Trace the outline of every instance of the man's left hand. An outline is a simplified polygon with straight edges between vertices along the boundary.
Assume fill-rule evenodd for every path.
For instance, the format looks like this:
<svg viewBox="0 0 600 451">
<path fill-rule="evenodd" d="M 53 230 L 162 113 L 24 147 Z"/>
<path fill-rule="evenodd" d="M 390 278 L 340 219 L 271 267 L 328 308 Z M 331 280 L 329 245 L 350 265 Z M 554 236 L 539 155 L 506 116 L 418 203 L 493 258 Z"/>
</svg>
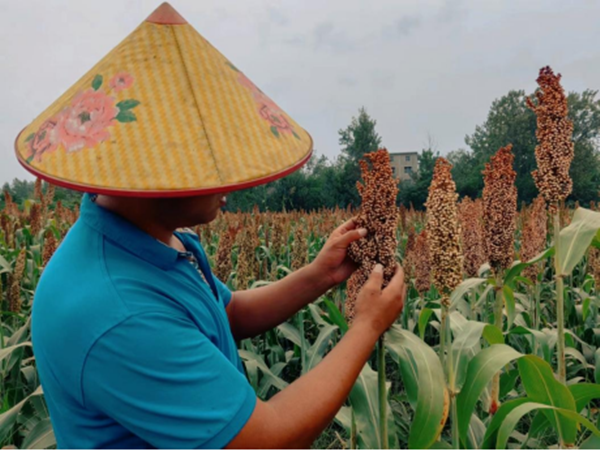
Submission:
<svg viewBox="0 0 600 451">
<path fill-rule="evenodd" d="M 315 259 L 311 264 L 315 273 L 320 277 L 324 277 L 328 279 L 332 287 L 337 285 L 349 278 L 352 273 L 356 270 L 357 266 L 347 255 L 347 250 L 350 243 L 367 235 L 367 229 L 356 229 L 356 225 L 353 219 L 351 219 L 340 226 L 332 233 Z"/>
</svg>

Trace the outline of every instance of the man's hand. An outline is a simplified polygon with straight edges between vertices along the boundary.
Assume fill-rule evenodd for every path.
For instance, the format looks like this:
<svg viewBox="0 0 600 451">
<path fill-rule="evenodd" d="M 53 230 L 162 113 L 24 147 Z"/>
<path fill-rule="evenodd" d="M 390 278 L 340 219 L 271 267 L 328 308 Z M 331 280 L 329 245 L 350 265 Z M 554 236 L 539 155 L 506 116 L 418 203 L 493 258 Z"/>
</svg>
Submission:
<svg viewBox="0 0 600 451">
<path fill-rule="evenodd" d="M 383 277 L 383 268 L 381 264 L 377 264 L 374 268 L 369 278 L 358 294 L 355 307 L 356 311 L 354 324 L 363 323 L 368 327 L 372 328 L 378 335 L 383 334 L 394 322 L 400 314 L 403 308 L 406 295 L 406 287 L 404 277 L 404 269 L 398 264 L 396 264 L 396 271 L 390 282 L 385 289 L 382 289 Z"/>
<path fill-rule="evenodd" d="M 254 411 L 247 423 L 233 440 L 228 444 L 226 448 L 258 449 L 308 448 L 333 419 L 346 399 L 366 361 L 370 356 L 377 339 L 394 321 L 401 311 L 406 293 L 403 271 L 399 265 L 394 277 L 384 290 L 382 267 L 378 264 L 359 293 L 356 303 L 356 316 L 349 330 L 329 354 L 314 368 L 267 401 L 258 400 Z"/>
<path fill-rule="evenodd" d="M 357 266 L 347 255 L 347 250 L 350 243 L 367 235 L 367 229 L 356 229 L 356 225 L 353 219 L 351 219 L 340 226 L 332 233 L 315 259 L 310 265 L 314 273 L 321 277 L 327 278 L 330 282 L 331 287 L 338 285 L 347 279 L 356 270 Z"/>
</svg>

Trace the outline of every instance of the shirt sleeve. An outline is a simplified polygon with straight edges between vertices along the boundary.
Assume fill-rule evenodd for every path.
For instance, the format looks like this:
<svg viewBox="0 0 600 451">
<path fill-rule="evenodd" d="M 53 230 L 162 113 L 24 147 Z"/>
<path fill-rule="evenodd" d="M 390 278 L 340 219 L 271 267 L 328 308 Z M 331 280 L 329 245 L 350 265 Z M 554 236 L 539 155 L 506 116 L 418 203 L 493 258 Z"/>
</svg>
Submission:
<svg viewBox="0 0 600 451">
<path fill-rule="evenodd" d="M 189 318 L 159 313 L 146 313 L 131 317 L 110 330 L 99 339 L 88 354 L 82 379 L 85 406 L 96 408 L 154 447 L 174 449 L 193 448 L 223 448 L 236 436 L 250 418 L 256 403 L 256 396 L 248 381 L 208 338 L 203 335 Z"/>
<path fill-rule="evenodd" d="M 232 298 L 232 293 L 228 286 L 219 279 L 213 274 L 213 278 L 214 278 L 217 289 L 225 307 L 227 307 L 230 302 Z"/>
</svg>

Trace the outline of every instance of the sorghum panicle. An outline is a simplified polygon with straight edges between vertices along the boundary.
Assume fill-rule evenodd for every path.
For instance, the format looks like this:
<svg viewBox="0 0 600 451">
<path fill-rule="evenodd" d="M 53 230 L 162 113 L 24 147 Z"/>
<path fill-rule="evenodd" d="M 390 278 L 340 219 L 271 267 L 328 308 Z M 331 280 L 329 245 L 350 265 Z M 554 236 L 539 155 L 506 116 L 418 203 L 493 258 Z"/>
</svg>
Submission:
<svg viewBox="0 0 600 451">
<path fill-rule="evenodd" d="M 427 239 L 427 234 L 426 230 L 422 230 L 420 234 L 416 238 L 414 248 L 414 268 L 415 280 L 414 284 L 417 291 L 422 294 L 430 290 L 431 284 L 431 269 L 429 247 Z"/>
<path fill-rule="evenodd" d="M 10 283 L 8 295 L 9 308 L 11 312 L 20 313 L 22 302 L 20 294 L 21 283 L 24 273 L 26 261 L 26 249 L 23 247 L 17 257 L 14 270 L 10 279 Z"/>
<path fill-rule="evenodd" d="M 449 306 L 449 294 L 462 282 L 462 256 L 460 246 L 460 227 L 458 221 L 456 186 L 452 178 L 451 171 L 452 166 L 446 159 L 439 157 L 436 162 L 432 181 L 430 185 L 428 198 L 426 203 L 427 213 L 427 223 L 426 228 L 430 254 L 432 280 L 441 295 L 441 301 L 444 305 Z"/>
<path fill-rule="evenodd" d="M 398 189 L 398 181 L 394 178 L 389 156 L 387 149 L 379 149 L 378 151 L 365 154 L 365 159 L 359 161 L 363 183 L 357 182 L 357 188 L 361 197 L 361 205 L 358 213 L 355 217 L 356 228 L 363 228 L 367 229 L 367 236 L 350 244 L 347 255 L 360 265 L 353 275 L 349 284 L 346 312 L 350 321 L 353 317 L 353 305 L 359 292 L 377 263 L 381 264 L 384 269 L 384 279 L 383 284 L 385 288 L 396 272 L 396 254 L 397 242 L 396 233 L 399 213 L 396 204 Z"/>
<path fill-rule="evenodd" d="M 535 154 L 538 169 L 532 172 L 535 183 L 538 189 L 548 203 L 550 211 L 555 213 L 559 201 L 566 199 L 572 190 L 572 180 L 569 173 L 570 166 L 574 156 L 574 145 L 572 141 L 573 123 L 568 118 L 568 109 L 567 98 L 560 83 L 561 77 L 560 73 L 555 75 L 550 67 L 546 66 L 540 70 L 539 76 L 536 80 L 540 88 L 535 95 L 537 103 L 533 102 L 530 98 L 526 99 L 527 104 L 535 113 L 537 117 L 537 125 L 536 136 L 539 143 L 536 147 Z"/>
<path fill-rule="evenodd" d="M 500 148 L 485 166 L 484 174 L 483 203 L 484 231 L 485 238 L 484 243 L 488 261 L 496 274 L 510 266 L 514 259 L 514 237 L 516 229 L 517 203 L 517 192 L 515 184 L 516 174 L 513 168 L 514 157 L 511 151 L 513 145 L 507 145 L 506 147 Z"/>
<path fill-rule="evenodd" d="M 542 252 L 543 252 L 546 246 L 547 234 L 547 221 L 548 219 L 545 199 L 540 195 L 534 201 L 529 209 L 529 214 L 522 228 L 520 258 L 523 262 L 530 260 Z M 540 263 L 527 267 L 523 272 L 526 277 L 535 280 L 540 270 Z"/>
<path fill-rule="evenodd" d="M 459 214 L 461 230 L 461 241 L 464 260 L 463 264 L 465 273 L 467 277 L 476 277 L 480 268 L 486 261 L 484 245 L 484 234 L 482 225 L 483 213 L 483 207 L 481 199 L 472 200 L 466 196 L 459 205 Z"/>
</svg>

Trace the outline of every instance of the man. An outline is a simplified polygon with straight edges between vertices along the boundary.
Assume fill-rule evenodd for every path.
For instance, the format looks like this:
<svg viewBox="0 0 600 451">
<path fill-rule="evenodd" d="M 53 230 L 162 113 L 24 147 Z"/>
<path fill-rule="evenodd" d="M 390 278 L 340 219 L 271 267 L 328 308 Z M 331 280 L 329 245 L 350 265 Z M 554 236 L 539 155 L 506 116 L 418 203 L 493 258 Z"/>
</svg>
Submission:
<svg viewBox="0 0 600 451">
<path fill-rule="evenodd" d="M 382 292 L 382 269 L 378 266 L 358 298 L 353 326 L 319 365 L 268 401 L 258 400 L 245 376 L 234 340 L 255 336 L 280 324 L 329 289 L 347 279 L 355 268 L 346 255 L 348 245 L 365 234 L 350 221 L 336 229 L 312 264 L 271 285 L 233 293 L 212 274 L 197 236 L 176 229 L 211 222 L 224 204 L 224 193 L 276 180 L 301 167 L 311 157 L 312 139 L 306 132 L 188 24 L 172 7 L 164 3 L 141 25 L 22 131 L 15 143 L 18 160 L 28 170 L 54 184 L 86 192 L 80 216 L 45 269 L 35 294 L 32 318 L 32 339 L 37 366 L 59 448 L 276 448 L 309 446 L 341 407 L 379 336 L 390 326 L 402 308 L 404 293 L 402 269 Z"/>
<path fill-rule="evenodd" d="M 268 286 L 231 293 L 224 284 L 213 276 L 197 236 L 175 231 L 179 228 L 209 222 L 217 216 L 221 195 L 171 199 L 143 199 L 84 195 L 80 216 L 45 270 L 36 293 L 32 328 L 35 355 L 59 446 L 69 448 L 301 448 L 309 446 L 333 418 L 345 400 L 379 336 L 391 325 L 402 309 L 404 292 L 402 269 L 383 292 L 381 267 L 377 267 L 358 297 L 356 318 L 347 334 L 319 365 L 266 402 L 258 399 L 244 375 L 234 340 L 255 336 L 275 327 L 350 275 L 355 268 L 346 255 L 348 244 L 364 235 L 349 221 L 334 231 L 315 260 L 307 266 Z"/>
</svg>

